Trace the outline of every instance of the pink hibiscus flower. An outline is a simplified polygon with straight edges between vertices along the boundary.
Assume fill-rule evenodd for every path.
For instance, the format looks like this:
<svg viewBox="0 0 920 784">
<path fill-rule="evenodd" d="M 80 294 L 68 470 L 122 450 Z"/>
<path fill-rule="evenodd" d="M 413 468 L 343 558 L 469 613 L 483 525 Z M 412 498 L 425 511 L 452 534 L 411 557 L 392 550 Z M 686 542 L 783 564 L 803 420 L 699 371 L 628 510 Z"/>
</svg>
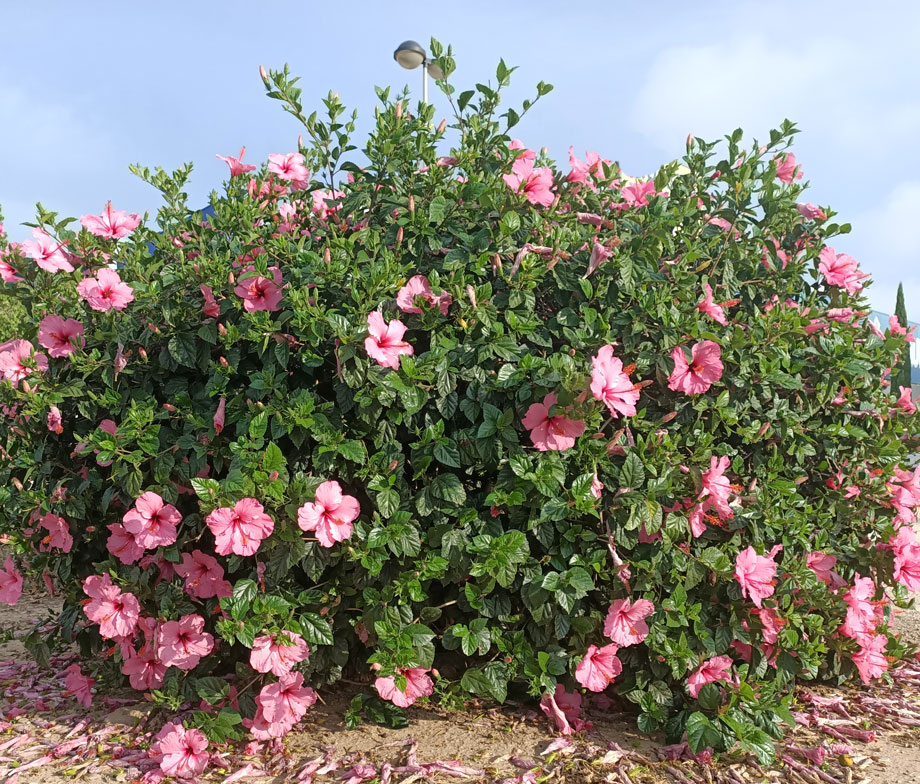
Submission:
<svg viewBox="0 0 920 784">
<path fill-rule="evenodd" d="M 136 626 L 140 611 L 139 601 L 132 593 L 124 592 L 113 584 L 108 574 L 92 575 L 83 581 L 84 592 L 92 599 L 84 607 L 84 613 L 90 621 L 99 625 L 99 632 L 102 637 L 111 639 L 131 636 Z"/>
<path fill-rule="evenodd" d="M 632 383 L 624 370 L 622 361 L 613 355 L 614 345 L 604 345 L 592 359 L 592 377 L 590 389 L 595 398 L 604 402 L 613 417 L 636 415 L 636 405 L 640 396 L 639 389 Z"/>
<path fill-rule="evenodd" d="M 613 250 L 595 240 L 593 243 L 591 254 L 589 258 L 588 266 L 584 277 L 588 278 L 606 261 L 613 255 Z"/>
<path fill-rule="evenodd" d="M 433 694 L 433 683 L 426 668 L 417 667 L 399 670 L 399 674 L 405 677 L 406 681 L 404 689 L 398 687 L 395 680 L 395 676 L 379 677 L 375 679 L 374 686 L 380 697 L 400 707 L 409 707 L 419 698 Z"/>
<path fill-rule="evenodd" d="M 819 271 L 823 276 L 828 284 L 842 288 L 850 294 L 855 294 L 862 290 L 863 286 L 862 281 L 869 275 L 859 271 L 857 261 L 847 254 L 838 254 L 831 246 L 827 246 L 819 253 Z"/>
<path fill-rule="evenodd" d="M 701 664 L 697 669 L 688 679 L 688 690 L 691 697 L 697 698 L 700 690 L 706 683 L 721 682 L 732 682 L 731 671 L 733 663 L 731 658 L 727 656 L 717 656 L 709 659 Z"/>
<path fill-rule="evenodd" d="M 530 438 L 538 451 L 564 451 L 574 446 L 576 439 L 584 433 L 586 424 L 582 421 L 570 419 L 563 415 L 559 414 L 553 416 L 549 413 L 552 407 L 556 405 L 557 399 L 554 393 L 548 393 L 541 403 L 534 403 L 530 405 L 522 421 L 523 426 L 530 431 Z"/>
<path fill-rule="evenodd" d="M 601 648 L 594 645 L 589 646 L 583 659 L 576 668 L 575 675 L 576 681 L 584 687 L 595 692 L 602 692 L 622 671 L 622 664 L 616 655 L 619 647 L 615 644 L 609 644 Z"/>
<path fill-rule="evenodd" d="M 645 619 L 654 612 L 654 605 L 651 601 L 644 599 L 639 599 L 632 603 L 627 599 L 619 599 L 611 603 L 606 617 L 603 631 L 604 635 L 620 646 L 628 646 L 640 643 L 648 636 L 649 629 Z"/>
<path fill-rule="evenodd" d="M 136 562 L 144 555 L 144 548 L 137 544 L 134 535 L 129 532 L 120 524 L 111 524 L 106 527 L 111 531 L 105 548 L 122 563 L 128 565 Z"/>
<path fill-rule="evenodd" d="M 590 728 L 590 724 L 581 719 L 581 713 L 582 701 L 581 696 L 578 692 L 568 693 L 562 684 L 557 684 L 554 693 L 545 692 L 540 701 L 540 708 L 543 713 L 554 721 L 560 734 L 564 736 L 570 735 L 574 732 Z"/>
<path fill-rule="evenodd" d="M 277 682 L 264 686 L 260 693 L 260 705 L 263 716 L 270 723 L 296 724 L 317 700 L 316 694 L 312 688 L 303 686 L 303 674 L 298 672 L 282 673 Z"/>
<path fill-rule="evenodd" d="M 796 207 L 799 213 L 805 218 L 809 220 L 814 220 L 823 221 L 827 219 L 827 215 L 825 211 L 819 207 L 810 203 L 798 203 Z"/>
<path fill-rule="evenodd" d="M 503 179 L 508 187 L 515 193 L 523 193 L 528 202 L 535 205 L 551 206 L 555 200 L 553 177 L 553 170 L 546 167 L 534 168 L 534 161 L 524 156 L 515 160 L 510 174 L 503 175 Z"/>
<path fill-rule="evenodd" d="M 157 735 L 157 741 L 151 748 L 151 753 L 160 757 L 159 765 L 162 773 L 180 779 L 194 778 L 205 770 L 211 757 L 207 751 L 208 742 L 205 736 L 197 729 L 186 729 L 179 723 L 167 722 Z"/>
<path fill-rule="evenodd" d="M 596 472 L 595 472 L 592 479 L 592 483 L 590 493 L 597 499 L 601 498 L 604 485 L 599 479 Z"/>
<path fill-rule="evenodd" d="M 88 708 L 92 705 L 92 688 L 95 683 L 94 679 L 83 675 L 79 665 L 73 664 L 64 669 L 65 681 L 65 687 L 69 693 L 73 695 L 81 706 Z"/>
<path fill-rule="evenodd" d="M 31 343 L 25 340 L 12 340 L 5 343 L 0 349 L 0 375 L 11 382 L 13 386 L 18 388 L 20 382 L 37 370 L 43 372 L 48 369 L 48 358 L 42 353 L 36 353 Z"/>
<path fill-rule="evenodd" d="M 41 320 L 37 337 L 39 344 L 48 350 L 48 354 L 53 358 L 67 357 L 73 353 L 77 347 L 82 348 L 85 344 L 83 324 L 74 319 L 65 319 L 56 315 L 48 315 Z"/>
<path fill-rule="evenodd" d="M 65 243 L 60 243 L 56 241 L 41 228 L 34 228 L 32 232 L 33 240 L 27 240 L 21 243 L 20 248 L 25 255 L 33 259 L 40 268 L 52 273 L 60 271 L 71 272 L 75 269 L 63 251 Z"/>
<path fill-rule="evenodd" d="M 277 175 L 279 179 L 292 182 L 293 187 L 302 188 L 309 184 L 310 172 L 305 168 L 303 155 L 298 152 L 284 154 L 269 154 L 268 159 L 268 171 Z"/>
<path fill-rule="evenodd" d="M 224 569 L 214 557 L 196 549 L 190 553 L 183 553 L 181 563 L 175 566 L 175 573 L 185 580 L 184 589 L 190 596 L 201 599 L 228 597 L 232 595 L 232 587 L 229 582 L 224 579 Z"/>
<path fill-rule="evenodd" d="M 399 319 L 395 319 L 386 324 L 381 313 L 374 311 L 368 315 L 368 336 L 365 340 L 364 346 L 368 355 L 382 366 L 397 370 L 400 365 L 399 356 L 404 355 L 412 355 L 414 351 L 413 347 L 402 339 L 407 328 Z"/>
<path fill-rule="evenodd" d="M 425 311 L 416 303 L 420 300 L 429 307 L 439 307 L 441 315 L 447 315 L 449 307 L 452 301 L 450 294 L 443 292 L 437 296 L 433 295 L 428 279 L 422 275 L 415 275 L 409 279 L 405 285 L 397 292 L 396 302 L 399 308 L 405 313 L 420 314 Z"/>
<path fill-rule="evenodd" d="M 285 631 L 275 635 L 264 635 L 255 638 L 253 644 L 250 656 L 250 666 L 256 671 L 262 673 L 272 672 L 275 676 L 281 676 L 291 671 L 294 665 L 307 659 L 309 654 L 309 647 L 300 634 Z"/>
<path fill-rule="evenodd" d="M 199 287 L 205 302 L 202 312 L 208 317 L 215 318 L 220 315 L 220 306 L 216 300 L 212 289 L 206 285 L 202 285 Z"/>
<path fill-rule="evenodd" d="M 152 644 L 146 644 L 134 655 L 128 657 L 124 662 L 121 669 L 122 674 L 128 677 L 131 687 L 139 691 L 145 691 L 159 688 L 163 684 L 167 667 L 159 659 L 156 654 L 156 647 Z"/>
<path fill-rule="evenodd" d="M 63 427 L 62 414 L 57 406 L 51 406 L 47 415 L 46 423 L 49 431 L 59 434 L 63 434 Z"/>
<path fill-rule="evenodd" d="M 47 513 L 39 520 L 39 526 L 47 530 L 50 534 L 42 540 L 42 551 L 52 548 L 56 548 L 61 550 L 65 553 L 70 553 L 74 541 L 69 529 L 69 524 L 65 519 L 52 513 Z"/>
<path fill-rule="evenodd" d="M 902 526 L 889 543 L 894 553 L 894 578 L 903 584 L 912 592 L 920 592 L 920 544 L 913 530 L 907 526 Z"/>
<path fill-rule="evenodd" d="M 283 281 L 281 273 L 277 266 L 268 268 L 272 275 L 271 279 L 258 275 L 254 275 L 241 279 L 238 285 L 234 288 L 234 292 L 243 300 L 244 309 L 248 312 L 265 311 L 273 312 L 279 310 L 283 292 L 282 287 Z"/>
<path fill-rule="evenodd" d="M 133 288 L 122 281 L 117 271 L 113 269 L 103 268 L 98 271 L 95 277 L 88 277 L 81 280 L 77 287 L 80 297 L 86 301 L 92 309 L 103 312 L 111 310 L 124 310 L 134 299 Z"/>
<path fill-rule="evenodd" d="M 777 155 L 774 159 L 777 169 L 777 176 L 780 181 L 784 183 L 789 184 L 796 180 L 802 179 L 803 174 L 802 169 L 797 163 L 795 155 L 790 152 L 785 154 Z"/>
<path fill-rule="evenodd" d="M 703 518 L 713 506 L 721 520 L 731 520 L 734 515 L 729 503 L 732 490 L 729 479 L 724 475 L 730 464 L 729 458 L 725 456 L 719 457 L 712 456 L 710 460 L 710 468 L 702 474 L 702 488 L 698 501 L 691 510 L 688 518 L 693 536 L 700 537 L 706 528 Z"/>
<path fill-rule="evenodd" d="M 742 590 L 742 595 L 751 599 L 757 607 L 762 607 L 762 600 L 772 595 L 775 589 L 777 565 L 772 558 L 775 553 L 776 547 L 769 556 L 759 556 L 751 545 L 737 555 L 736 560 L 735 577 Z"/>
<path fill-rule="evenodd" d="M 830 586 L 836 588 L 846 584 L 834 570 L 837 560 L 835 556 L 818 551 L 815 551 L 808 554 L 806 558 L 806 565 L 809 569 L 813 570 L 821 581 Z"/>
<path fill-rule="evenodd" d="M 183 670 L 195 669 L 202 657 L 208 655 L 214 648 L 214 637 L 203 630 L 205 620 L 198 614 L 184 615 L 179 621 L 168 621 L 161 624 L 159 628 L 158 658 L 166 667 L 175 666 Z"/>
<path fill-rule="evenodd" d="M 232 553 L 243 556 L 253 555 L 259 548 L 261 541 L 271 535 L 274 528 L 274 521 L 265 513 L 263 505 L 253 498 L 244 498 L 237 502 L 233 508 L 218 508 L 211 512 L 206 519 L 206 523 L 215 537 L 216 546 L 214 551 L 219 555 L 227 555 Z"/>
<path fill-rule="evenodd" d="M 574 147 L 570 145 L 569 155 L 569 159 L 571 170 L 567 178 L 568 181 L 577 183 L 586 184 L 593 190 L 597 189 L 593 180 L 603 178 L 604 174 L 602 165 L 603 161 L 597 152 L 586 152 L 586 160 L 582 161 L 575 156 L 574 151 Z"/>
<path fill-rule="evenodd" d="M 356 498 L 342 494 L 342 489 L 338 482 L 333 480 L 321 483 L 315 493 L 315 501 L 304 504 L 298 511 L 298 525 L 305 532 L 315 532 L 319 543 L 324 547 L 331 547 L 337 542 L 344 541 L 351 537 L 353 530 L 353 521 L 360 515 L 360 506 Z"/>
<path fill-rule="evenodd" d="M 674 370 L 670 376 L 668 384 L 669 389 L 687 394 L 700 394 L 705 392 L 722 377 L 723 365 L 721 359 L 721 351 L 719 345 L 713 341 L 706 340 L 694 344 L 691 350 L 691 359 L 688 363 L 682 348 L 678 346 L 672 350 L 671 356 L 675 364 Z"/>
<path fill-rule="evenodd" d="M 136 214 L 127 214 L 126 211 L 113 210 L 111 201 L 106 203 L 102 216 L 84 215 L 80 218 L 81 223 L 85 229 L 95 236 L 112 239 L 121 239 L 135 230 L 140 223 L 140 216 Z"/>
<path fill-rule="evenodd" d="M 704 283 L 705 297 L 697 306 L 698 311 L 709 316 L 720 325 L 727 326 L 728 323 L 723 306 L 715 303 L 713 297 L 713 291 L 709 283 Z"/>
<path fill-rule="evenodd" d="M 902 386 L 900 389 L 900 394 L 895 406 L 904 413 L 909 414 L 913 414 L 918 410 L 911 397 L 912 392 L 911 387 L 906 387 Z"/>
<path fill-rule="evenodd" d="M 873 678 L 878 678 L 888 669 L 889 665 L 885 652 L 888 640 L 885 635 L 877 635 L 864 641 L 859 650 L 851 657 L 858 670 L 860 677 L 864 684 L 868 685 Z"/>
<path fill-rule="evenodd" d="M 16 605 L 22 593 L 23 585 L 23 578 L 20 572 L 16 568 L 11 558 L 7 557 L 0 571 L 0 601 L 10 606 Z"/>
<path fill-rule="evenodd" d="M 229 166 L 231 178 L 237 176 L 253 171 L 257 168 L 255 165 L 242 163 L 242 159 L 245 153 L 245 145 L 240 150 L 238 157 L 228 156 L 224 156 L 217 154 L 216 157 L 225 162 Z"/>
<path fill-rule="evenodd" d="M 841 597 L 848 608 L 845 620 L 839 629 L 842 634 L 856 640 L 860 645 L 868 646 L 871 639 L 875 634 L 875 629 L 883 619 L 882 603 L 873 599 L 877 588 L 871 578 L 857 576 L 854 580 L 854 585 Z"/>
<path fill-rule="evenodd" d="M 123 521 L 125 530 L 133 535 L 138 545 L 147 549 L 173 544 L 177 538 L 177 527 L 182 520 L 182 515 L 173 505 L 164 503 L 163 498 L 155 492 L 149 491 L 142 494 L 135 502 L 135 507 L 124 514 Z"/>
<path fill-rule="evenodd" d="M 621 188 L 620 195 L 624 198 L 624 202 L 610 205 L 612 208 L 618 210 L 643 207 L 649 205 L 649 198 L 658 195 L 666 195 L 657 193 L 653 181 L 640 181 L 636 180 L 625 185 Z"/>
</svg>

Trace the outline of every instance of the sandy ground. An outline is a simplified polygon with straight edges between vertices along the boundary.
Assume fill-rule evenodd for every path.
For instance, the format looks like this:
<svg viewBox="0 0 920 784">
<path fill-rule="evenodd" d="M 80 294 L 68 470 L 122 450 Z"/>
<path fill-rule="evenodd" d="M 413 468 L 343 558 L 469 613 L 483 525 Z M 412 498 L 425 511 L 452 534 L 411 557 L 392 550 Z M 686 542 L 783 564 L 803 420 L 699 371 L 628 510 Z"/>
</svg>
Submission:
<svg viewBox="0 0 920 784">
<path fill-rule="evenodd" d="M 525 768 L 547 758 L 540 755 L 556 737 L 547 721 L 530 706 L 510 705 L 500 709 L 473 702 L 465 711 L 445 711 L 433 706 L 409 708 L 410 727 L 395 731 L 367 723 L 354 730 L 345 730 L 342 719 L 350 697 L 362 689 L 355 684 L 320 691 L 324 704 L 317 704 L 285 742 L 288 775 L 240 779 L 244 781 L 295 781 L 295 774 L 307 761 L 322 756 L 325 750 L 334 746 L 336 760 L 345 757 L 345 763 L 390 761 L 394 765 L 405 764 L 408 744 L 416 741 L 419 762 L 456 759 L 487 774 L 469 780 L 528 782 L 519 778 Z M 19 760 L 30 761 L 40 753 L 26 744 L 15 750 L 2 750 L 25 727 L 35 737 L 56 743 L 66 739 L 65 730 L 92 714 L 90 729 L 101 726 L 99 754 L 131 734 L 117 724 L 142 722 L 150 714 L 145 705 L 134 701 L 136 693 L 129 690 L 105 700 L 97 696 L 92 711 L 82 709 L 69 697 L 59 698 L 49 715 L 69 712 L 70 725 L 47 720 L 46 704 L 36 690 L 36 701 L 22 701 L 22 685 L 0 678 L 0 784 L 24 784 L 81 780 L 87 784 L 131 781 L 138 770 L 112 767 L 112 763 L 46 764 L 7 779 Z M 853 782 L 864 781 L 867 774 L 875 784 L 920 784 L 920 727 L 894 727 L 869 744 L 857 744 L 864 767 Z M 610 747 L 636 751 L 654 759 L 654 742 L 638 733 L 628 717 L 592 715 L 595 727 L 581 742 L 591 743 L 595 759 Z M 34 590 L 13 609 L 0 604 L 0 630 L 20 632 L 49 617 L 58 603 Z M 614 767 L 572 761 L 568 773 L 559 772 L 552 779 L 558 781 L 622 781 Z M 896 624 L 907 638 L 920 643 L 920 610 L 901 612 Z M 0 642 L 0 661 L 22 662 L 30 658 L 19 641 Z M 842 689 L 818 689 L 814 692 L 840 700 L 844 705 L 855 704 L 864 690 L 849 687 Z M 664 781 L 664 762 L 648 769 L 630 772 L 633 781 L 642 782 Z M 790 740 L 797 746 L 812 745 L 828 738 L 806 731 Z M 207 780 L 218 782 L 252 758 L 231 760 L 230 769 Z M 20 708 L 11 728 L 4 720 L 11 706 Z M 698 781 L 709 784 L 710 776 L 703 774 Z M 344 767 L 334 775 L 345 780 Z M 406 777 L 394 775 L 394 783 Z"/>
</svg>

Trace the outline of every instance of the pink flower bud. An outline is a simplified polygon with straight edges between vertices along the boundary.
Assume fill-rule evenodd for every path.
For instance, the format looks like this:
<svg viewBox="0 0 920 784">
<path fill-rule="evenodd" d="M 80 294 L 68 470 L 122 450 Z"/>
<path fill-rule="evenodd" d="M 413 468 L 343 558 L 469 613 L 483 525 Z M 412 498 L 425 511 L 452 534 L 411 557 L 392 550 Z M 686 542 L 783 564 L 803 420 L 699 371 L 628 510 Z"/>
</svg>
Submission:
<svg viewBox="0 0 920 784">
<path fill-rule="evenodd" d="M 266 70 L 263 65 L 260 65 L 259 68 L 260 75 L 264 83 L 268 81 L 268 76 Z"/>
<path fill-rule="evenodd" d="M 443 118 L 437 129 L 437 134 L 439 135 L 443 133 L 446 127 L 446 118 Z"/>
</svg>

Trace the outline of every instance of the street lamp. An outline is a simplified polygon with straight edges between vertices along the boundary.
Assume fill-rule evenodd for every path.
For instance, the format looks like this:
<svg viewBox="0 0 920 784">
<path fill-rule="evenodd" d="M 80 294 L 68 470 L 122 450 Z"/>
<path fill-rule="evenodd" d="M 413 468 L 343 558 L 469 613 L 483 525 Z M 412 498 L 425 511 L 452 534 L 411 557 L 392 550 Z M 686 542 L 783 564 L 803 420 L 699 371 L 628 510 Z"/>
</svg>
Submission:
<svg viewBox="0 0 920 784">
<path fill-rule="evenodd" d="M 400 44 L 394 52 L 394 59 L 404 68 L 411 70 L 422 65 L 422 103 L 428 103 L 428 77 L 429 71 L 435 79 L 442 79 L 444 75 L 440 68 L 429 60 L 425 49 L 418 42 L 411 40 L 407 40 Z"/>
</svg>

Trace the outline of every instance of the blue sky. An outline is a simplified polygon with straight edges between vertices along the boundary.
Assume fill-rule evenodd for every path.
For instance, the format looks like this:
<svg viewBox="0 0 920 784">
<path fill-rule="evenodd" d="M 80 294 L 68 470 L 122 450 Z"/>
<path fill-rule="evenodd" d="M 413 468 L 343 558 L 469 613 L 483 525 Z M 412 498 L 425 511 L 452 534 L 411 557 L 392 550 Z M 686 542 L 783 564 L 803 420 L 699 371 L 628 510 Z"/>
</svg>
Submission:
<svg viewBox="0 0 920 784">
<path fill-rule="evenodd" d="M 508 100 L 519 103 L 541 78 L 556 87 L 519 126 L 518 134 L 531 148 L 545 146 L 563 164 L 570 144 L 618 160 L 627 172 L 638 176 L 681 154 L 687 133 L 713 139 L 739 126 L 758 138 L 787 117 L 802 128 L 795 151 L 811 184 L 809 201 L 834 207 L 855 229 L 835 246 L 855 256 L 876 279 L 868 294 L 875 308 L 891 313 L 898 281 L 904 282 L 910 319 L 920 321 L 920 179 L 915 153 L 920 134 L 920 49 L 914 40 L 920 25 L 920 4 L 912 2 L 705 2 L 480 2 L 360 2 L 328 4 L 301 2 L 165 2 L 119 5 L 88 1 L 8 4 L 3 13 L 4 42 L 0 50 L 0 199 L 11 238 L 23 238 L 36 201 L 70 216 L 99 211 L 108 198 L 120 209 L 139 212 L 157 207 L 156 193 L 128 172 L 130 162 L 171 167 L 188 160 L 196 164 L 189 195 L 202 205 L 227 174 L 215 153 L 234 154 L 245 143 L 249 161 L 292 149 L 299 131 L 296 121 L 264 96 L 257 66 L 279 67 L 286 61 L 301 78 L 306 106 L 316 105 L 330 88 L 359 110 L 365 128 L 373 109 L 373 85 L 418 86 L 420 73 L 402 71 L 391 58 L 396 44 L 409 37 L 426 44 L 431 35 L 453 45 L 459 63 L 454 82 L 458 87 L 489 79 L 499 58 L 519 67 Z M 447 107 L 433 90 L 439 117 Z"/>
</svg>

